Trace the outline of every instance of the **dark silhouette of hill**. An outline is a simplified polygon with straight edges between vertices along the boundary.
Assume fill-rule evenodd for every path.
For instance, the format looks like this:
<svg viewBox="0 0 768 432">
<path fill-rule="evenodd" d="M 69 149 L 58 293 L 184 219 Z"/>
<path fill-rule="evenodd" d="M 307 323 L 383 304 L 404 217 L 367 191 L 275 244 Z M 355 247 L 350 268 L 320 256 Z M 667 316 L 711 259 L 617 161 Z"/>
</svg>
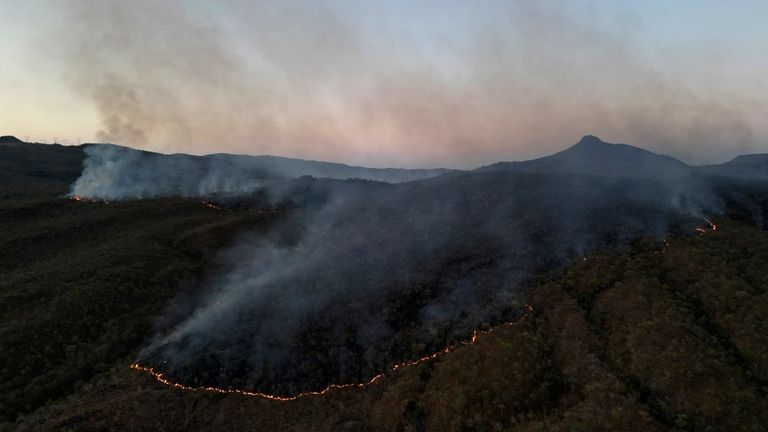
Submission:
<svg viewBox="0 0 768 432">
<path fill-rule="evenodd" d="M 697 169 L 701 172 L 711 175 L 749 180 L 768 181 L 768 154 L 750 154 L 738 156 L 732 160 L 723 164 L 698 167 Z"/>
<path fill-rule="evenodd" d="M 518 162 L 502 162 L 479 168 L 478 171 L 487 171 L 502 170 L 548 174 L 577 174 L 627 178 L 633 177 L 642 178 L 652 178 L 677 176 L 687 173 L 687 165 L 671 156 L 659 155 L 640 148 L 624 144 L 609 144 L 594 136 L 586 135 L 578 143 L 567 149 L 553 155 L 533 160 Z"/>
<path fill-rule="evenodd" d="M 71 183 L 75 181 L 82 173 L 82 166 L 85 156 L 82 147 L 25 143 L 13 137 L 1 137 L 0 142 L 0 198 L 33 192 L 59 194 L 65 193 Z"/>
<path fill-rule="evenodd" d="M 607 143 L 594 136 L 586 135 L 576 144 L 569 148 L 553 155 L 527 161 L 511 162 L 501 162 L 478 168 L 477 171 L 508 171 L 550 174 L 578 174 L 622 178 L 653 178 L 670 182 L 699 181 L 705 177 L 713 176 L 740 180 L 757 181 L 768 181 L 768 154 L 741 155 L 726 163 L 701 166 L 690 166 L 670 156 L 657 154 L 632 145 Z"/>
<path fill-rule="evenodd" d="M 0 144 L 10 144 L 14 143 L 19 144 L 24 142 L 14 136 L 8 135 L 4 135 L 6 136 L 0 136 Z"/>
</svg>

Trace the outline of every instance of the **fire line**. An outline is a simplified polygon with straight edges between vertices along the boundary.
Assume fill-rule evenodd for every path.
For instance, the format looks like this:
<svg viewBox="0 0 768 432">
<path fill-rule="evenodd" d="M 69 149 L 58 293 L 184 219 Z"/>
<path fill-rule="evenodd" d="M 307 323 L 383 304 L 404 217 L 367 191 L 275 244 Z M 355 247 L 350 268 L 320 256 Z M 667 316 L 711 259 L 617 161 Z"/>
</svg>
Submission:
<svg viewBox="0 0 768 432">
<path fill-rule="evenodd" d="M 705 219 L 706 221 L 709 225 L 709 227 L 697 227 L 696 229 L 699 233 L 699 235 L 703 235 L 708 232 L 718 231 L 717 230 L 717 225 L 714 223 L 709 219 Z"/>
<path fill-rule="evenodd" d="M 161 373 L 152 368 L 135 363 L 131 364 L 130 368 L 150 375 L 157 381 L 165 385 L 186 391 L 195 392 L 208 392 L 224 394 L 235 394 L 248 397 L 258 397 L 269 400 L 282 401 L 291 401 L 310 396 L 318 396 L 326 394 L 335 389 L 364 388 L 377 382 L 387 374 L 402 368 L 416 365 L 434 360 L 454 350 L 460 346 L 477 344 L 478 335 L 490 333 L 503 326 L 499 326 L 484 330 L 474 330 L 469 341 L 461 341 L 429 355 L 415 359 L 395 364 L 387 371 L 376 375 L 367 381 L 359 383 L 331 384 L 321 390 L 302 392 L 292 396 L 284 396 L 252 391 L 204 386 L 188 386 L 171 380 Z M 535 309 L 530 305 L 525 303 L 526 312 L 520 319 L 502 325 L 511 326 L 524 322 Z M 700 235 L 717 230 L 717 225 L 709 219 L 705 219 L 709 227 L 696 227 Z M 665 238 L 664 243 L 666 247 L 661 251 L 664 252 L 669 244 Z"/>
<path fill-rule="evenodd" d="M 186 391 L 207 392 L 226 394 L 235 394 L 250 397 L 259 397 L 265 399 L 279 401 L 291 401 L 310 396 L 317 396 L 325 394 L 335 389 L 363 388 L 375 383 L 386 375 L 404 367 L 413 366 L 434 360 L 452 351 L 460 346 L 476 344 L 480 334 L 489 334 L 502 326 L 498 326 L 485 330 L 474 330 L 469 341 L 462 341 L 431 354 L 414 360 L 407 361 L 393 365 L 388 371 L 375 375 L 369 380 L 361 383 L 331 384 L 321 390 L 302 392 L 292 396 L 283 396 L 251 391 L 202 386 L 189 386 L 172 381 L 159 372 L 150 367 L 142 366 L 137 363 L 131 364 L 129 368 L 146 373 L 162 384 Z M 526 312 L 520 319 L 502 325 L 511 326 L 521 323 L 527 319 L 534 309 L 531 305 L 525 304 Z"/>
</svg>

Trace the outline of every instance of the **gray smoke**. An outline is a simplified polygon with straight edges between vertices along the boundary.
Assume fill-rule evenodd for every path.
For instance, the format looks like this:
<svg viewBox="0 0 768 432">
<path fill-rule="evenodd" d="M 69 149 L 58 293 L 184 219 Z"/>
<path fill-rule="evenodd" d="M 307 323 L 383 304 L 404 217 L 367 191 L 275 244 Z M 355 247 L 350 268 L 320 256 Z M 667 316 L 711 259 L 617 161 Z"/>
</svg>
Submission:
<svg viewBox="0 0 768 432">
<path fill-rule="evenodd" d="M 70 195 L 88 199 L 115 200 L 181 196 L 186 197 L 204 197 L 214 195 L 248 194 L 257 191 L 274 192 L 288 179 L 310 176 L 321 178 L 345 179 L 352 178 L 388 182 L 399 182 L 431 177 L 449 172 L 442 169 L 375 169 L 332 163 L 309 161 L 270 156 L 245 156 L 220 154 L 201 157 L 182 154 L 166 155 L 136 150 L 114 145 L 88 145 L 85 149 L 86 157 L 82 174 L 70 188 Z M 272 194 L 273 202 L 278 199 L 278 195 Z"/>
<path fill-rule="evenodd" d="M 525 286 L 537 272 L 549 271 L 596 248 L 619 246 L 642 236 L 660 237 L 676 226 L 689 234 L 706 216 L 722 212 L 724 205 L 707 179 L 691 172 L 651 171 L 650 163 L 642 165 L 643 175 L 623 177 L 558 173 L 541 174 L 502 169 L 453 174 L 399 184 L 301 178 L 301 192 L 289 197 L 305 210 L 289 218 L 268 237 L 247 237 L 226 252 L 227 271 L 211 277 L 202 298 L 167 324 L 141 353 L 140 360 L 189 385 L 213 385 L 286 394 L 317 389 L 330 382 L 364 380 L 393 362 L 432 350 L 466 336 L 473 329 L 519 315 Z"/>
<path fill-rule="evenodd" d="M 392 8 L 358 2 L 296 1 L 217 2 L 210 13 L 180 1 L 100 1 L 68 0 L 57 4 L 63 26 L 51 33 L 46 50 L 54 53 L 72 89 L 95 107 L 102 124 L 97 134 L 100 141 L 195 153 L 218 151 L 282 155 L 357 162 L 367 164 L 470 166 L 511 157 L 530 157 L 556 150 L 558 145 L 585 131 L 647 144 L 649 148 L 695 162 L 716 161 L 754 147 L 766 130 L 753 131 L 765 110 L 765 102 L 733 91 L 697 84 L 702 70 L 689 70 L 682 76 L 663 72 L 643 55 L 631 30 L 632 17 L 607 15 L 597 7 L 589 17 L 575 18 L 563 1 L 490 2 L 483 6 L 415 2 L 391 17 Z M 360 22 L 378 22 L 377 33 L 360 29 Z M 410 23 L 402 16 L 421 18 Z"/>
</svg>

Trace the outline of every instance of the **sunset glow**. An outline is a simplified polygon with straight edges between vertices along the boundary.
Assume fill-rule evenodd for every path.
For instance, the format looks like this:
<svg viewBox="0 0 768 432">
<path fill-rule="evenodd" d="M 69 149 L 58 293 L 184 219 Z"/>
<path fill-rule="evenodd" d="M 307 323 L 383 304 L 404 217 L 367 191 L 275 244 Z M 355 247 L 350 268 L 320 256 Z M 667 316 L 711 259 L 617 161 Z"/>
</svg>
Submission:
<svg viewBox="0 0 768 432">
<path fill-rule="evenodd" d="M 471 5 L 459 1 L 383 2 L 323 1 L 319 2 L 107 1 L 103 2 L 38 0 L 24 3 L 0 0 L 0 12 L 7 23 L 0 31 L 0 52 L 7 61 L 0 72 L 0 87 L 7 102 L 0 106 L 0 131 L 33 141 L 53 143 L 110 142 L 165 152 L 270 154 L 378 166 L 440 166 L 470 168 L 497 160 L 522 160 L 551 153 L 588 132 L 612 141 L 633 143 L 695 163 L 724 161 L 739 153 L 765 151 L 768 135 L 766 99 L 768 91 L 765 26 L 758 23 L 768 12 L 765 2 L 705 2 L 491 1 Z"/>
</svg>

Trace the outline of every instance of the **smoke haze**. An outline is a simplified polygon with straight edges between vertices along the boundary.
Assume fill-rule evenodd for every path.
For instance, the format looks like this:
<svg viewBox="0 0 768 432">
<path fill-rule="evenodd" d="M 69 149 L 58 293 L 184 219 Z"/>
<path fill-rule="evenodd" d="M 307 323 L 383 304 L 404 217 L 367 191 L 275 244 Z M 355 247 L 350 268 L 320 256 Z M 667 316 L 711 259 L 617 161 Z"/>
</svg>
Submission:
<svg viewBox="0 0 768 432">
<path fill-rule="evenodd" d="M 725 200 L 708 179 L 675 160 L 626 146 L 606 144 L 594 137 L 585 137 L 579 144 L 552 158 L 512 166 L 503 165 L 398 184 L 308 178 L 295 179 L 279 193 L 283 201 L 298 209 L 268 236 L 247 236 L 224 253 L 225 270 L 206 279 L 202 296 L 183 306 L 175 305 L 138 360 L 185 384 L 254 390 L 283 395 L 322 388 L 328 383 L 364 381 L 394 363 L 436 350 L 469 334 L 471 330 L 520 315 L 524 289 L 534 275 L 551 270 L 595 249 L 619 246 L 643 236 L 661 237 L 674 228 L 689 234 L 710 215 L 722 213 Z M 258 207 L 271 204 L 254 196 L 229 198 Z M 604 175 L 580 175 L 591 162 L 604 167 Z"/>
<path fill-rule="evenodd" d="M 114 145 L 90 145 L 85 148 L 86 157 L 82 174 L 71 187 L 70 195 L 93 200 L 116 200 L 164 197 L 205 197 L 215 195 L 242 195 L 259 191 L 270 194 L 268 201 L 272 203 L 279 201 L 287 188 L 292 186 L 286 180 L 307 176 L 338 179 L 361 179 L 388 182 L 400 182 L 436 176 L 450 171 L 441 169 L 374 169 L 333 163 L 309 161 L 268 156 L 249 156 L 218 154 L 202 157 L 183 154 L 166 155 L 142 151 Z"/>
<path fill-rule="evenodd" d="M 226 252 L 227 272 L 211 277 L 204 290 L 206 294 L 168 324 L 140 355 L 139 362 L 155 367 L 173 379 L 189 385 L 211 385 L 289 395 L 299 391 L 316 390 L 332 382 L 359 382 L 416 353 L 426 354 L 467 335 L 474 329 L 521 315 L 523 289 L 537 271 L 548 270 L 597 248 L 620 245 L 640 236 L 660 236 L 678 222 L 689 232 L 703 220 L 682 214 L 719 211 L 718 201 L 706 192 L 665 186 L 660 182 L 521 174 L 503 171 L 446 176 L 397 185 L 336 183 L 330 180 L 307 180 L 310 192 L 298 198 L 299 207 L 307 210 L 266 238 L 248 238 Z M 304 200 L 319 193 L 326 198 L 309 207 Z"/>
<path fill-rule="evenodd" d="M 205 197 L 220 207 L 279 212 L 279 223 L 265 234 L 245 235 L 221 254 L 221 267 L 202 278 L 199 295 L 185 295 L 171 305 L 137 360 L 186 385 L 243 389 L 287 396 L 320 389 L 331 383 L 364 381 L 396 363 L 435 351 L 470 334 L 472 330 L 519 316 L 525 291 L 532 278 L 597 249 L 619 247 L 641 237 L 662 237 L 671 231 L 689 234 L 733 203 L 761 227 L 765 217 L 745 184 L 766 181 L 765 156 L 742 157 L 731 163 L 701 168 L 691 167 L 675 159 L 627 145 L 607 143 L 587 135 L 576 144 L 552 156 L 524 162 L 494 164 L 471 171 L 381 170 L 271 157 L 162 155 L 110 145 L 88 145 L 83 175 L 72 185 L 72 192 L 85 198 L 114 200 L 172 196 Z M 392 181 L 344 180 L 350 176 Z"/>
<path fill-rule="evenodd" d="M 371 166 L 473 166 L 498 160 L 523 159 L 553 151 L 585 131 L 632 142 L 694 162 L 721 161 L 755 148 L 767 131 L 753 128 L 764 103 L 744 92 L 700 83 L 712 81 L 705 71 L 688 70 L 689 76 L 675 76 L 648 59 L 638 40 L 639 25 L 631 12 L 591 4 L 579 9 L 562 2 L 494 1 L 471 7 L 459 2 L 424 2 L 396 7 L 340 1 L 298 2 L 219 2 L 215 4 L 143 0 L 133 2 L 68 0 L 60 3 L 63 30 L 48 41 L 74 91 L 95 107 L 101 120 L 98 140 L 167 151 L 206 153 L 216 151 L 278 155 L 359 163 Z"/>
</svg>

